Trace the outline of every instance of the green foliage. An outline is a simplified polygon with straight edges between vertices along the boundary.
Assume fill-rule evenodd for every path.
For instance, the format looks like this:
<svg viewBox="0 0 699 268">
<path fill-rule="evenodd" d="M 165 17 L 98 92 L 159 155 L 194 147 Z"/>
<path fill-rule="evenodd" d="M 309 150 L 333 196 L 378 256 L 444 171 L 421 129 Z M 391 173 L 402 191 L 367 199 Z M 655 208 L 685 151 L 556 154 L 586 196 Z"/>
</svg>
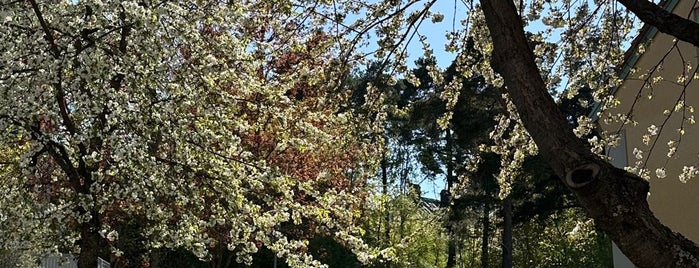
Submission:
<svg viewBox="0 0 699 268">
<path fill-rule="evenodd" d="M 157 258 L 156 262 L 159 267 L 171 267 L 194 268 L 198 268 L 213 267 L 209 263 L 202 261 L 192 253 L 182 248 L 176 249 L 165 249 L 155 250 L 153 257 Z M 137 265 L 133 265 L 131 266 L 125 266 L 128 267 L 140 267 Z"/>
<path fill-rule="evenodd" d="M 309 245 L 308 247 L 313 256 L 327 265 L 332 268 L 351 268 L 360 266 L 356 256 L 346 247 L 335 241 L 332 237 L 319 235 L 309 240 Z"/>
<path fill-rule="evenodd" d="M 387 136 L 395 145 L 388 148 L 393 157 L 406 152 L 414 155 L 390 160 L 392 169 L 399 169 L 400 161 L 416 161 L 422 172 L 433 176 L 442 175 L 449 179 L 464 173 L 468 178 L 466 190 L 453 200 L 452 213 L 431 220 L 409 217 L 420 212 L 406 213 L 406 209 L 415 209 L 416 199 L 404 194 L 382 196 L 382 205 L 368 212 L 366 241 L 371 244 L 387 248 L 392 259 L 386 263 L 378 263 L 376 267 L 443 267 L 446 263 L 448 242 L 450 238 L 456 240 L 458 264 L 470 267 L 481 266 L 482 239 L 487 239 L 487 260 L 489 266 L 500 266 L 501 215 L 498 198 L 499 186 L 494 178 L 500 167 L 500 157 L 495 154 L 480 154 L 478 145 L 490 143 L 488 135 L 495 124 L 494 116 L 502 111 L 499 91 L 489 87 L 481 77 L 464 78 L 457 73 L 454 64 L 444 71 L 445 80 L 461 79 L 462 86 L 454 109 L 454 115 L 444 131 L 437 122 L 447 114 L 447 103 L 441 97 L 445 90 L 435 86 L 427 72 L 430 60 L 422 59 L 416 62 L 418 67 L 412 72 L 420 82 L 419 87 L 400 80 L 396 86 L 386 86 L 382 89 L 392 95 L 387 102 L 409 111 L 402 117 L 387 117 Z M 575 200 L 541 157 L 532 156 L 525 159 L 511 191 L 514 207 L 514 264 L 535 267 L 607 267 L 611 258 L 608 239 L 594 231 L 591 223 L 577 210 L 568 209 L 576 206 Z M 588 112 L 579 99 L 562 101 L 561 105 L 571 124 L 575 124 L 578 116 Z M 409 234 L 405 229 L 413 225 L 426 225 L 430 226 L 429 233 Z M 477 155 L 481 164 L 474 170 L 468 170 L 463 166 L 464 160 Z M 395 182 L 400 171 L 392 171 L 388 183 Z M 590 98 L 589 91 L 585 91 L 580 100 Z M 553 230 L 567 230 L 564 234 Z M 484 228 L 486 219 L 490 226 Z M 450 233 L 444 227 L 454 230 Z"/>
<path fill-rule="evenodd" d="M 544 220 L 550 217 L 557 212 L 569 208 L 578 206 L 574 196 L 570 192 L 553 172 L 550 167 L 540 155 L 526 157 L 522 167 L 522 174 L 518 178 L 518 183 L 514 184 L 511 194 L 514 201 L 514 216 L 513 220 L 515 225 L 537 219 Z"/>
<path fill-rule="evenodd" d="M 204 268 L 214 267 L 223 268 L 231 268 L 242 267 L 253 268 L 266 268 L 275 266 L 275 253 L 266 247 L 261 247 L 257 253 L 253 254 L 253 262 L 249 265 L 242 264 L 235 262 L 235 258 L 236 252 L 225 250 L 220 253 L 220 258 L 209 261 L 203 261 L 190 252 L 184 249 L 167 249 L 155 250 L 150 254 L 151 260 L 156 259 L 156 263 L 161 267 Z M 309 253 L 316 259 L 322 262 L 332 268 L 350 268 L 362 266 L 353 252 L 329 236 L 317 235 L 309 240 L 308 249 Z M 284 257 L 276 257 L 276 268 L 289 268 Z M 120 264 L 120 267 L 141 267 L 141 264 Z"/>
<path fill-rule="evenodd" d="M 9 268 L 38 268 L 39 266 L 38 257 L 31 254 L 32 252 L 20 250 L 6 250 L 0 249 L 0 267 Z"/>
<path fill-rule="evenodd" d="M 447 237 L 445 231 L 440 222 L 444 211 L 431 206 L 422 199 L 414 195 L 407 195 L 403 194 L 393 197 L 385 196 L 381 201 L 386 205 L 368 211 L 364 227 L 367 232 L 365 238 L 368 243 L 382 245 L 388 248 L 386 256 L 381 262 L 371 267 L 442 267 L 446 260 L 446 249 Z M 385 241 L 384 236 L 385 228 L 389 228 L 389 241 Z M 386 213 L 390 213 L 388 224 L 384 221 Z"/>
<path fill-rule="evenodd" d="M 609 238 L 594 228 L 594 223 L 586 217 L 580 209 L 569 209 L 552 214 L 550 218 L 540 221 L 536 220 L 525 223 L 515 229 L 515 245 L 514 256 L 516 265 L 524 267 L 578 267 L 582 268 L 605 267 L 612 267 L 612 261 L 611 244 Z"/>
</svg>

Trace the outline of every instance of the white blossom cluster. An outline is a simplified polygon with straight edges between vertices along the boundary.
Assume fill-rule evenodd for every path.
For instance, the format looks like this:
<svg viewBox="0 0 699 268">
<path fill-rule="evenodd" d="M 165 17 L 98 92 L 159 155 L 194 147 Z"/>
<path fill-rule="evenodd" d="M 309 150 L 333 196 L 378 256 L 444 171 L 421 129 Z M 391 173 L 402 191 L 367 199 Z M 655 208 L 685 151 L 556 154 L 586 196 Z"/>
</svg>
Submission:
<svg viewBox="0 0 699 268">
<path fill-rule="evenodd" d="M 87 250 L 79 245 L 91 234 L 110 246 L 113 256 L 121 257 L 125 250 L 118 246 L 128 221 L 137 220 L 139 236 L 145 238 L 146 250 L 158 248 L 185 248 L 204 260 L 212 257 L 212 249 L 224 247 L 237 253 L 236 261 L 248 263 L 260 246 L 268 247 L 294 267 L 323 266 L 307 253 L 307 240 L 284 233 L 280 227 L 288 223 L 308 232 L 343 233 L 335 238 L 372 260 L 367 248 L 358 238 L 357 220 L 363 182 L 373 164 L 371 156 L 374 150 L 365 134 L 368 124 L 349 110 L 340 111 L 344 94 L 340 78 L 349 68 L 329 59 L 344 49 L 322 31 L 328 30 L 325 13 L 332 3 L 297 1 L 66 1 L 46 2 L 26 1 L 3 4 L 0 10 L 0 57 L 0 175 L 2 179 L 0 202 L 0 248 L 33 248 L 40 252 L 59 251 L 78 253 Z M 337 172 L 361 164 L 351 179 Z"/>
<path fill-rule="evenodd" d="M 607 2 L 585 3 L 564 0 L 552 5 L 542 0 L 521 2 L 518 6 L 525 27 L 530 23 L 543 24 L 543 29 L 531 32 L 529 36 L 537 64 L 544 81 L 554 97 L 571 99 L 580 95 L 581 89 L 588 88 L 592 90 L 593 99 L 579 99 L 578 103 L 584 108 L 591 107 L 594 103 L 602 103 L 603 109 L 618 104 L 609 94 L 610 90 L 621 84 L 622 80 L 615 69 L 623 59 L 624 52 L 622 44 L 634 37 L 628 33 L 637 27 L 634 16 L 622 9 Z M 459 52 L 456 59 L 457 71 L 467 77 L 478 75 L 484 77 L 487 83 L 500 88 L 503 84 L 502 78 L 491 68 L 490 57 L 494 48 L 482 13 L 478 4 L 467 5 L 468 14 L 467 19 L 460 21 L 462 28 L 446 34 L 449 41 L 446 50 Z M 491 135 L 496 146 L 485 146 L 482 150 L 495 152 L 501 155 L 505 164 L 498 176 L 504 195 L 516 176 L 521 162 L 525 155 L 536 153 L 536 147 L 518 122 L 516 111 L 512 106 L 507 115 L 498 116 L 497 120 L 498 124 Z M 605 147 L 619 143 L 619 133 L 605 133 L 601 137 L 593 136 L 588 140 L 594 152 L 603 156 Z M 576 119 L 579 127 L 574 132 L 581 137 L 590 134 L 595 127 L 595 121 L 584 116 Z M 463 53 L 469 45 L 473 45 L 480 55 L 485 55 L 476 61 L 473 53 Z M 443 97 L 448 100 L 455 100 L 458 96 L 458 92 L 446 90 Z M 439 119 L 444 127 L 450 118 L 457 115 L 447 114 L 446 118 Z M 466 165 L 473 166 L 479 162 L 476 156 Z M 626 120 L 632 120 L 627 115 L 619 115 Z"/>
<path fill-rule="evenodd" d="M 501 158 L 501 165 L 499 174 L 496 177 L 500 186 L 499 198 L 503 199 L 507 197 L 512 189 L 512 184 L 519 173 L 526 157 L 537 154 L 538 148 L 524 128 L 518 114 L 516 112 L 514 105 L 506 94 L 502 96 L 506 103 L 507 114 L 496 117 L 498 124 L 490 134 L 490 138 L 495 144 L 491 146 L 481 146 L 481 150 L 498 154 Z"/>
<path fill-rule="evenodd" d="M 666 60 L 668 55 L 683 54 L 676 42 L 656 65 L 648 70 L 632 69 L 622 73 L 626 44 L 636 37 L 635 33 L 641 23 L 627 10 L 610 2 L 580 3 L 573 1 L 558 1 L 553 6 L 537 0 L 518 5 L 525 27 L 530 23 L 544 24 L 543 30 L 532 30 L 528 37 L 542 76 L 552 95 L 560 100 L 578 98 L 584 89 L 592 91 L 592 99 L 577 99 L 581 108 L 588 108 L 595 104 L 594 114 L 577 118 L 578 127 L 573 131 L 580 137 L 591 134 L 598 123 L 610 126 L 608 131 L 604 131 L 588 139 L 594 153 L 604 157 L 605 150 L 620 144 L 620 130 L 627 126 L 648 128 L 641 140 L 646 147 L 640 146 L 631 150 L 628 170 L 648 179 L 653 175 L 661 179 L 677 171 L 668 171 L 662 163 L 677 158 L 683 138 L 695 121 L 694 108 L 685 102 L 687 87 L 697 76 L 694 71 L 695 64 L 680 56 L 682 63 L 681 73 L 663 77 L 663 65 L 672 63 Z M 646 98 L 651 100 L 663 82 L 684 88 L 673 106 L 666 108 L 660 115 L 661 120 L 654 124 L 639 127 L 638 104 Z M 492 45 L 484 25 L 481 12 L 476 5 L 470 10 L 468 31 L 449 35 L 456 36 L 454 43 L 469 37 L 473 38 L 477 49 L 484 55 L 491 55 Z M 632 80 L 639 79 L 642 83 L 636 99 L 622 105 L 621 101 L 611 94 L 623 84 L 625 78 Z M 464 66 L 469 72 L 483 75 L 489 83 L 496 85 L 502 83 L 487 62 L 485 66 Z M 648 163 L 652 150 L 665 150 L 667 158 L 651 167 Z M 664 128 L 663 120 L 672 116 L 682 117 L 680 126 L 675 129 Z M 679 177 L 680 181 L 685 182 L 696 174 L 695 166 L 685 166 Z M 648 44 L 640 43 L 635 54 L 642 54 Z M 658 142 L 659 136 L 663 136 L 663 142 Z"/>
</svg>

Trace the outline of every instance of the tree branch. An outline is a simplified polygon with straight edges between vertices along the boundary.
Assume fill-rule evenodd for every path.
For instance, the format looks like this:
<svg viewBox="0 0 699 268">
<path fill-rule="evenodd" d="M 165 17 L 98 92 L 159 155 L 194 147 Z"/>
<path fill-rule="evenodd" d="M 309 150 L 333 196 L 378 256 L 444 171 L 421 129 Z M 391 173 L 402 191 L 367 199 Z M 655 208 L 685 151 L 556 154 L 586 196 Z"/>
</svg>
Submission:
<svg viewBox="0 0 699 268">
<path fill-rule="evenodd" d="M 49 44 L 51 53 L 53 54 L 54 58 L 58 58 L 60 56 L 60 52 L 58 47 L 55 42 L 52 31 L 50 29 L 47 23 L 44 19 L 39 7 L 35 0 L 29 0 L 33 10 L 44 32 L 45 38 Z"/>
<path fill-rule="evenodd" d="M 70 117 L 70 113 L 69 113 L 66 101 L 66 96 L 63 90 L 62 85 L 62 72 L 63 72 L 62 68 L 59 68 L 57 76 L 58 76 L 58 82 L 55 83 L 54 88 L 56 92 L 55 97 L 57 104 L 59 108 L 59 113 L 63 122 L 67 130 L 72 134 L 77 134 L 77 129 L 73 121 Z"/>
<path fill-rule="evenodd" d="M 125 12 L 122 6 L 122 10 L 119 14 L 119 19 L 123 26 L 124 27 L 119 27 L 121 28 L 119 44 L 119 50 L 122 54 L 122 55 L 126 52 L 127 46 L 128 45 L 127 38 L 130 34 L 131 30 L 131 25 L 133 24 L 127 23 L 126 22 L 126 16 Z"/>
<path fill-rule="evenodd" d="M 659 31 L 673 36 L 680 40 L 693 44 L 695 46 L 699 47 L 699 24 L 693 21 L 674 14 L 647 0 L 616 0 L 623 5 L 645 23 L 655 26 Z"/>
<path fill-rule="evenodd" d="M 625 254 L 639 267 L 698 267 L 699 246 L 663 225 L 653 215 L 647 203 L 648 183 L 640 178 L 623 170 L 614 167 L 591 152 L 585 143 L 574 135 L 571 128 L 549 94 L 535 62 L 533 52 L 524 33 L 523 26 L 512 0 L 481 0 L 483 10 L 493 43 L 492 67 L 504 78 L 506 89 L 515 105 L 525 127 L 537 145 L 542 155 L 551 166 L 554 171 L 574 193 L 581 204 L 599 227 L 606 232 Z"/>
</svg>

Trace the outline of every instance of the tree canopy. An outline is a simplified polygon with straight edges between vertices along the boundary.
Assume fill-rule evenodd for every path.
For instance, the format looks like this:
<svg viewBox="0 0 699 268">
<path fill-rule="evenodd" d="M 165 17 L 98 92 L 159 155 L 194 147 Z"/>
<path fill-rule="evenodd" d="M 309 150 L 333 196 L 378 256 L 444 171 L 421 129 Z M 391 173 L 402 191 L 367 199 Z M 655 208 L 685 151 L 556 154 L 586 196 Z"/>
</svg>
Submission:
<svg viewBox="0 0 699 268">
<path fill-rule="evenodd" d="M 419 121 L 423 139 L 454 135 L 447 152 L 423 142 L 422 162 L 435 173 L 443 163 L 452 196 L 464 194 L 486 151 L 499 155 L 498 189 L 503 198 L 511 193 L 528 156 L 539 153 L 594 221 L 638 267 L 698 266 L 699 246 L 661 224 L 647 206 L 647 172 L 632 173 L 614 167 L 598 154 L 618 140 L 618 133 L 590 134 L 592 121 L 579 112 L 597 102 L 603 111 L 619 102 L 609 92 L 621 83 L 618 68 L 623 61 L 625 49 L 639 27 L 637 18 L 698 47 L 699 25 L 648 1 L 542 1 L 485 0 L 456 2 L 452 12 L 467 12 L 463 21 L 452 20 L 445 51 L 457 56 L 446 72 L 432 60 L 435 52 L 420 25 L 444 22 L 445 15 L 434 7 L 437 0 L 327 1 L 52 1 L 3 1 L 0 10 L 0 149 L 0 249 L 30 249 L 37 254 L 57 252 L 78 254 L 78 267 L 92 267 L 99 256 L 118 262 L 124 254 L 143 252 L 143 264 L 158 258 L 159 249 L 184 250 L 201 259 L 224 263 L 224 255 L 239 263 L 252 264 L 255 252 L 268 250 L 293 267 L 324 266 L 313 253 L 320 237 L 331 237 L 361 263 L 390 258 L 395 253 L 364 242 L 363 210 L 374 205 L 371 178 L 376 177 L 390 145 L 386 121 L 400 118 L 408 104 L 437 113 L 415 113 L 409 119 Z M 352 70 L 363 69 L 378 74 L 358 86 Z M 489 131 L 469 115 L 489 117 L 496 113 L 494 129 Z M 475 100 L 475 95 L 501 96 L 497 108 Z M 422 54 L 424 60 L 414 72 L 408 68 L 409 54 Z M 397 136 L 410 137 L 416 130 L 397 126 Z M 408 51 L 409 43 L 421 43 L 422 51 Z M 699 173 L 690 167 L 683 174 L 687 179 Z M 439 98 L 417 100 L 422 96 L 438 92 Z M 694 75 L 684 74 L 677 81 L 690 82 Z M 616 116 L 614 120 L 632 123 L 627 116 Z M 528 33 L 531 24 L 542 30 Z"/>
</svg>

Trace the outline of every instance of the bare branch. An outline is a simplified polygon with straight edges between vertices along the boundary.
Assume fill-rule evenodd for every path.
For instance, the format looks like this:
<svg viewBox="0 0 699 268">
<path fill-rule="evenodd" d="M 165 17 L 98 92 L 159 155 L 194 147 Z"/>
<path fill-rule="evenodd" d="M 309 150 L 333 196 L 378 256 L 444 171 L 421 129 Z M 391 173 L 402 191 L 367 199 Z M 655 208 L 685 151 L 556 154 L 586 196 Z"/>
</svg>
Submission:
<svg viewBox="0 0 699 268">
<path fill-rule="evenodd" d="M 33 10 L 44 32 L 45 38 L 49 44 L 51 53 L 53 54 L 54 58 L 58 58 L 60 56 L 60 52 L 58 47 L 55 42 L 52 31 L 45 20 L 36 1 L 34 0 L 29 0 Z"/>
<path fill-rule="evenodd" d="M 699 47 L 699 24 L 690 20 L 674 14 L 647 0 L 616 0 L 635 14 L 640 19 L 644 22 L 654 26 L 661 32 L 671 35 L 680 40 L 691 43 L 695 46 Z"/>
</svg>

